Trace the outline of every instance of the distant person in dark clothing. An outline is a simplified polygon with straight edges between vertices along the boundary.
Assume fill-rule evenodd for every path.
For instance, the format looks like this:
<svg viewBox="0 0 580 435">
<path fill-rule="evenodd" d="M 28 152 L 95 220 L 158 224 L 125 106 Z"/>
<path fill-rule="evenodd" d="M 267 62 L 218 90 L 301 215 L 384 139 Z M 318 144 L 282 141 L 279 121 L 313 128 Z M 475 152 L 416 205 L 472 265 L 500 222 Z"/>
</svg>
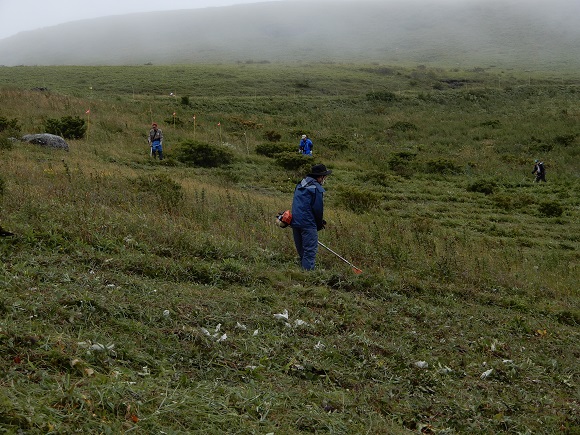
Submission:
<svg viewBox="0 0 580 435">
<path fill-rule="evenodd" d="M 544 163 L 536 159 L 535 162 L 534 168 L 532 172 L 532 174 L 536 175 L 535 181 L 536 183 L 541 181 L 546 182 L 545 174 L 545 170 Z"/>
<path fill-rule="evenodd" d="M 148 138 L 148 142 L 151 148 L 151 156 L 155 159 L 157 154 L 162 161 L 163 157 L 162 143 L 163 141 L 163 134 L 161 129 L 159 129 L 157 123 L 153 123 Z"/>
<path fill-rule="evenodd" d="M 322 163 L 312 166 L 310 173 L 296 186 L 292 206 L 292 222 L 293 236 L 296 249 L 300 258 L 302 268 L 305 270 L 313 270 L 315 266 L 315 259 L 318 248 L 318 236 L 317 232 L 324 229 L 326 223 L 323 217 L 323 195 L 326 190 L 322 187 L 327 177 L 333 172 L 327 169 Z"/>
</svg>

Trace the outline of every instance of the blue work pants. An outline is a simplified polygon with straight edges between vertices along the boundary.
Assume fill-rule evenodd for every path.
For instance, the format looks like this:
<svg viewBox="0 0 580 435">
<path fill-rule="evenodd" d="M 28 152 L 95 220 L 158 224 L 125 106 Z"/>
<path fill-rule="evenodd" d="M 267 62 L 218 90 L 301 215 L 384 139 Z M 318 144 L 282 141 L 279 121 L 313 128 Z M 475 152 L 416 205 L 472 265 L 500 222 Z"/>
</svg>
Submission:
<svg viewBox="0 0 580 435">
<path fill-rule="evenodd" d="M 158 155 L 160 160 L 164 159 L 163 158 L 163 152 L 161 143 L 158 141 L 154 141 L 152 144 L 151 148 L 152 148 L 151 153 L 153 158 L 156 158 L 156 155 Z"/>
<path fill-rule="evenodd" d="M 306 270 L 313 270 L 315 267 L 315 259 L 318 248 L 318 235 L 316 227 L 309 227 L 307 228 L 293 228 L 293 234 L 295 246 L 301 261 L 302 268 Z"/>
</svg>

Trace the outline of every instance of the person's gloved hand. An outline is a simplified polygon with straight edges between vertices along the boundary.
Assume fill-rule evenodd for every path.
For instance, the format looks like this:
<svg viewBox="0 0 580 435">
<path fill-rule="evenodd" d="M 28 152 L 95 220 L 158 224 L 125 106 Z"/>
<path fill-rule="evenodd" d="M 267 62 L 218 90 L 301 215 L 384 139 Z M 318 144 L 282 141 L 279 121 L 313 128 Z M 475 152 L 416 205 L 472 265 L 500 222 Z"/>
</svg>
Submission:
<svg viewBox="0 0 580 435">
<path fill-rule="evenodd" d="M 324 219 L 322 222 L 321 230 L 324 229 L 325 229 L 327 223 Z"/>
</svg>

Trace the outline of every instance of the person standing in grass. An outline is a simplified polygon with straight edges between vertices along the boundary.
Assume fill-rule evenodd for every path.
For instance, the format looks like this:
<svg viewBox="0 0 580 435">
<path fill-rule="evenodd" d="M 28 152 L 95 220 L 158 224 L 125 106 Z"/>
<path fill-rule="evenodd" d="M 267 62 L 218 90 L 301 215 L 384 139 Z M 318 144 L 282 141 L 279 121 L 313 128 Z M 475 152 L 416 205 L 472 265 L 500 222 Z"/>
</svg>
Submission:
<svg viewBox="0 0 580 435">
<path fill-rule="evenodd" d="M 304 134 L 301 137 L 301 139 L 299 147 L 299 152 L 302 154 L 312 156 L 312 152 L 313 144 L 310 138 L 306 137 L 308 136 Z"/>
<path fill-rule="evenodd" d="M 546 182 L 545 174 L 545 170 L 544 163 L 536 159 L 535 162 L 534 168 L 532 172 L 532 174 L 536 175 L 535 181 L 536 183 L 541 181 Z"/>
<path fill-rule="evenodd" d="M 295 188 L 292 206 L 292 227 L 295 246 L 300 259 L 301 265 L 304 270 L 313 270 L 315 266 L 315 259 L 318 248 L 318 236 L 317 232 L 325 228 L 326 221 L 323 218 L 323 195 L 326 190 L 322 187 L 326 179 L 332 172 L 326 168 L 324 164 L 316 164 L 302 181 Z"/>
<path fill-rule="evenodd" d="M 151 148 L 151 156 L 155 159 L 157 154 L 162 161 L 163 157 L 162 143 L 163 141 L 163 134 L 161 129 L 159 129 L 157 123 L 153 123 L 148 138 L 148 142 Z"/>
</svg>

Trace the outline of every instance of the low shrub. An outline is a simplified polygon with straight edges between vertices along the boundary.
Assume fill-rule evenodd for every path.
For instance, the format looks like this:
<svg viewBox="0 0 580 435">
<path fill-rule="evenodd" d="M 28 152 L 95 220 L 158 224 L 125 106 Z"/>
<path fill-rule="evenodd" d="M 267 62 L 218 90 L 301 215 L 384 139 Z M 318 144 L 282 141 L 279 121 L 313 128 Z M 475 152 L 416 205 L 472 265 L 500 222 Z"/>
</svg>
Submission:
<svg viewBox="0 0 580 435">
<path fill-rule="evenodd" d="M 371 171 L 361 174 L 361 180 L 370 183 L 386 187 L 391 185 L 397 181 L 397 177 L 391 174 L 381 171 Z"/>
<path fill-rule="evenodd" d="M 338 190 L 337 193 L 339 203 L 346 208 L 354 212 L 359 214 L 371 211 L 379 206 L 382 196 L 380 193 L 373 191 L 369 189 L 351 186 L 352 187 L 343 187 Z"/>
<path fill-rule="evenodd" d="M 539 152 L 541 153 L 545 153 L 549 152 L 553 150 L 555 146 L 553 143 L 540 143 L 538 144 L 533 145 L 529 148 L 533 151 Z"/>
<path fill-rule="evenodd" d="M 286 152 L 276 154 L 275 159 L 276 164 L 282 167 L 287 170 L 297 171 L 302 169 L 307 170 L 312 163 L 312 158 L 301 154 Z"/>
<path fill-rule="evenodd" d="M 9 136 L 9 135 L 0 134 L 0 150 L 10 150 L 12 147 L 13 143 Z"/>
<path fill-rule="evenodd" d="M 264 143 L 256 146 L 256 154 L 263 155 L 272 158 L 281 153 L 288 153 L 297 152 L 297 146 L 292 145 L 283 143 Z"/>
<path fill-rule="evenodd" d="M 404 121 L 399 121 L 391 125 L 390 129 L 398 131 L 406 132 L 409 131 L 417 131 L 418 129 L 416 125 L 412 123 Z"/>
<path fill-rule="evenodd" d="M 47 133 L 61 136 L 66 139 L 79 139 L 83 138 L 86 132 L 87 128 L 85 120 L 77 116 L 74 117 L 66 116 L 59 119 L 50 118 L 45 121 L 45 129 Z"/>
<path fill-rule="evenodd" d="M 367 100 L 371 101 L 392 102 L 396 101 L 397 97 L 395 93 L 387 91 L 378 91 L 376 92 L 370 92 L 366 94 L 366 96 Z"/>
<path fill-rule="evenodd" d="M 480 124 L 482 126 L 486 127 L 490 127 L 494 129 L 497 128 L 501 127 L 501 123 L 499 120 L 495 119 L 493 120 L 487 121 Z"/>
<path fill-rule="evenodd" d="M 232 151 L 222 146 L 212 145 L 203 142 L 187 140 L 179 144 L 176 155 L 177 160 L 189 166 L 212 167 L 217 167 L 231 164 L 234 160 L 234 155 Z"/>
<path fill-rule="evenodd" d="M 559 135 L 554 138 L 554 143 L 561 146 L 566 147 L 573 145 L 573 144 L 576 139 L 578 135 L 574 134 L 570 134 L 568 135 Z"/>
<path fill-rule="evenodd" d="M 558 202 L 552 201 L 544 201 L 539 205 L 538 210 L 541 215 L 548 217 L 559 217 L 564 213 L 564 209 Z"/>
<path fill-rule="evenodd" d="M 348 143 L 346 138 L 340 135 L 332 135 L 331 137 L 319 139 L 319 143 L 324 146 L 330 149 L 338 151 L 343 151 L 349 148 Z"/>
<path fill-rule="evenodd" d="M 423 165 L 425 173 L 433 173 L 450 175 L 457 174 L 461 173 L 462 168 L 453 162 L 449 160 L 444 159 L 428 160 Z"/>
<path fill-rule="evenodd" d="M 16 118 L 10 119 L 10 120 L 4 117 L 0 117 L 0 132 L 8 131 L 15 132 L 20 132 L 21 128 L 17 119 Z"/>
<path fill-rule="evenodd" d="M 497 183 L 492 180 L 487 180 L 481 179 L 483 180 L 477 180 L 467 186 L 467 191 L 471 192 L 482 193 L 486 195 L 493 194 L 497 187 Z"/>
<path fill-rule="evenodd" d="M 281 139 L 281 134 L 276 132 L 272 130 L 268 131 L 266 131 L 264 135 L 266 139 L 270 142 L 279 142 Z"/>
<path fill-rule="evenodd" d="M 416 154 L 411 152 L 403 151 L 405 152 L 394 153 L 388 161 L 388 165 L 389 169 L 401 176 L 411 176 L 413 172 L 413 168 L 412 164 L 414 159 L 416 158 Z"/>
<path fill-rule="evenodd" d="M 526 194 L 518 194 L 514 195 L 506 194 L 499 194 L 493 196 L 493 202 L 500 208 L 507 210 L 520 209 L 530 205 L 535 202 L 533 196 Z"/>
</svg>

